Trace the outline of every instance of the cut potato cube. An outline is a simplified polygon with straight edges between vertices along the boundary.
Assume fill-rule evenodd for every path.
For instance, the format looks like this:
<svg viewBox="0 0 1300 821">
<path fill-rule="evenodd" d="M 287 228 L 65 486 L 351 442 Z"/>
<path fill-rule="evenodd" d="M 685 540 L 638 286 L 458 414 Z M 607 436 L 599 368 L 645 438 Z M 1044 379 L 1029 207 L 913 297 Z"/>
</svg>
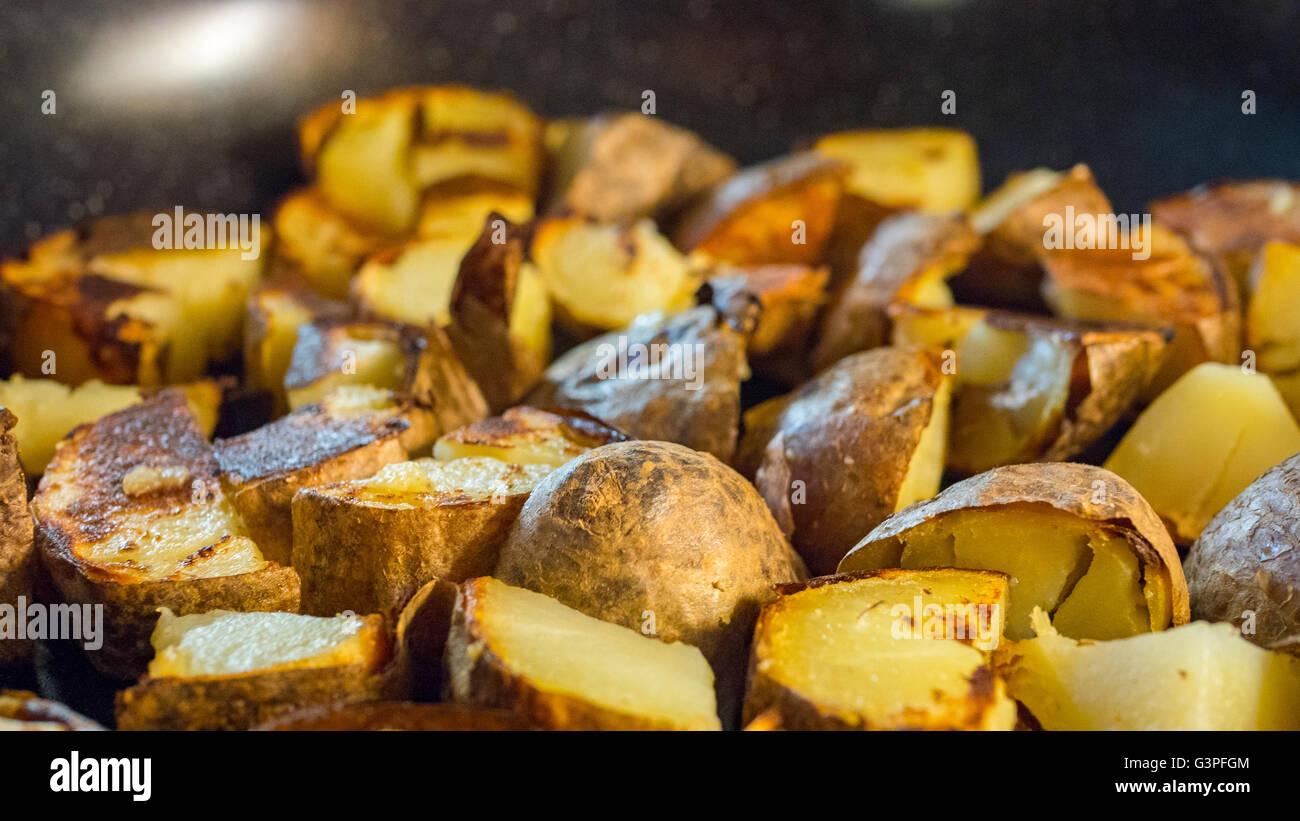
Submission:
<svg viewBox="0 0 1300 821">
<path fill-rule="evenodd" d="M 243 358 L 245 383 L 253 389 L 272 393 L 276 413 L 283 413 L 289 408 L 284 388 L 284 379 L 289 367 L 300 327 L 319 320 L 345 319 L 350 309 L 342 303 L 331 301 L 296 287 L 266 287 L 249 296 L 244 332 Z"/>
<path fill-rule="evenodd" d="M 1110 641 L 1076 641 L 1058 634 L 1041 612 L 1033 614 L 1037 637 L 1001 647 L 994 654 L 995 664 L 1011 695 L 1024 705 L 1044 730 L 1300 730 L 1300 659 L 1254 646 L 1243 639 L 1231 625 L 1199 622 L 1169 630 Z"/>
<path fill-rule="evenodd" d="M 711 671 L 699 649 L 679 642 L 670 644 L 623 627 L 595 619 L 543 595 L 486 577 L 461 584 L 447 646 L 450 698 L 456 702 L 511 709 L 542 728 L 570 730 L 720 730 Z"/>
<path fill-rule="evenodd" d="M 414 240 L 400 246 L 386 250 L 368 260 L 361 268 L 351 285 L 352 298 L 367 316 L 419 325 L 430 323 L 445 325 L 450 321 L 450 298 L 462 259 L 473 243 L 477 234 L 468 236 L 442 235 Z"/>
<path fill-rule="evenodd" d="M 1205 363 L 1188 372 L 1145 410 L 1107 460 L 1106 468 L 1129 480 L 1163 518 L 1180 543 L 1192 543 L 1216 513 L 1268 469 L 1300 450 L 1300 428 L 1271 381 L 1265 375 L 1246 372 L 1235 366 Z"/>
<path fill-rule="evenodd" d="M 936 569 L 915 571 L 883 570 L 867 574 L 831 576 L 779 587 L 780 597 L 762 609 L 755 633 L 744 713 L 747 723 L 775 709 L 782 729 L 938 730 L 955 729 L 1011 730 L 1016 723 L 1016 708 L 984 655 L 999 644 L 1008 581 L 1003 574 L 968 570 Z"/>
<path fill-rule="evenodd" d="M 400 241 L 396 236 L 386 231 L 363 225 L 336 209 L 318 188 L 307 188 L 291 192 L 278 205 L 273 218 L 276 235 L 274 254 L 277 263 L 302 276 L 316 293 L 331 299 L 345 299 L 353 275 L 366 257 Z"/>
<path fill-rule="evenodd" d="M 846 182 L 846 191 L 882 205 L 909 208 L 940 214 L 969 208 L 979 196 L 981 186 L 979 165 L 975 141 L 968 133 L 950 129 L 916 128 L 908 129 L 845 131 L 824 136 L 814 145 L 817 153 L 848 163 L 852 170 Z"/>
</svg>

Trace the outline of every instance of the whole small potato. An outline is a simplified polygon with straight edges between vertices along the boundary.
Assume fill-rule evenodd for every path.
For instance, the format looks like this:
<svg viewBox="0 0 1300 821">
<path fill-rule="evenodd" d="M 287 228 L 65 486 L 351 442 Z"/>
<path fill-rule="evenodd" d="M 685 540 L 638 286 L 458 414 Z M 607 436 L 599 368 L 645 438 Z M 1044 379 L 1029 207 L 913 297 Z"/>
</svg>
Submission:
<svg viewBox="0 0 1300 821">
<path fill-rule="evenodd" d="M 737 473 L 712 456 L 676 444 L 654 441 L 629 441 L 599 447 L 571 461 L 545 478 L 531 493 L 503 548 L 494 576 L 504 582 L 543 593 L 589 615 L 671 641 L 681 641 L 698 647 L 713 666 L 723 724 L 734 719 L 743 688 L 748 646 L 760 606 L 773 595 L 772 585 L 804 579 L 805 567 L 789 545 L 757 491 Z"/>
</svg>

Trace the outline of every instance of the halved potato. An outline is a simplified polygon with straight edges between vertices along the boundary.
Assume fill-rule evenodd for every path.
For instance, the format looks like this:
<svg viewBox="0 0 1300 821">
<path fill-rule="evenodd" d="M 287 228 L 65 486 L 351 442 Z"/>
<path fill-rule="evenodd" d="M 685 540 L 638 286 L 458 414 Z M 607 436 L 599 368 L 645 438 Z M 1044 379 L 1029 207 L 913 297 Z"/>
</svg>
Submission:
<svg viewBox="0 0 1300 821">
<path fill-rule="evenodd" d="M 886 347 L 847 356 L 791 394 L 759 405 L 745 414 L 745 430 L 736 461 L 742 472 L 751 477 L 778 521 L 792 530 L 792 541 L 814 575 L 830 573 L 863 533 L 897 511 L 938 491 L 943 470 L 948 421 L 949 380 L 942 372 L 938 355 L 921 349 L 904 350 Z"/>
<path fill-rule="evenodd" d="M 933 498 L 895 514 L 864 537 L 839 563 L 838 573 L 887 568 L 961 567 L 1001 571 L 1012 577 L 1004 631 L 1013 640 L 1030 637 L 1030 616 L 1035 606 L 1049 613 L 1059 631 L 1076 638 L 1116 638 L 1187 623 L 1189 616 L 1188 593 L 1177 551 L 1155 512 L 1123 478 L 1097 467 L 1068 462 L 1003 466 L 953 485 Z"/>
<path fill-rule="evenodd" d="M 101 731 L 105 728 L 60 703 L 39 698 L 35 693 L 16 690 L 0 689 L 0 731 Z"/>
<path fill-rule="evenodd" d="M 104 605 L 103 648 L 87 653 L 94 665 L 107 675 L 122 678 L 138 675 L 148 657 L 148 638 L 156 622 L 158 607 L 170 607 L 183 614 L 218 608 L 241 610 L 298 610 L 299 579 L 292 569 L 267 562 L 220 485 L 218 462 L 179 389 L 168 389 L 149 399 L 77 428 L 61 445 L 46 471 L 32 505 L 43 563 L 66 601 Z"/>
<path fill-rule="evenodd" d="M 492 571 L 506 534 L 535 485 L 553 468 L 544 464 L 512 465 L 486 456 L 446 461 L 427 459 L 389 465 L 368 478 L 302 489 L 293 499 L 293 564 L 302 579 L 302 607 L 305 612 L 319 614 L 348 610 L 395 615 L 420 586 L 434 579 L 458 582 Z"/>
<path fill-rule="evenodd" d="M 488 457 L 513 464 L 541 464 L 557 467 L 595 447 L 627 439 L 625 435 L 595 418 L 579 412 L 547 411 L 525 406 L 508 409 L 502 416 L 484 420 L 448 433 L 439 438 L 434 449 L 434 457 L 443 461 L 469 457 Z"/>
<path fill-rule="evenodd" d="M 26 478 L 20 463 L 17 438 L 14 433 L 17 420 L 13 412 L 0 403 L 0 605 L 17 608 L 20 598 L 31 600 L 36 577 L 37 559 L 33 538 L 33 522 L 28 506 Z M 0 644 L 0 668 L 29 659 L 34 646 L 33 641 L 6 634 Z M 0 711 L 0 726 L 4 713 Z"/>
<path fill-rule="evenodd" d="M 584 411 L 638 438 L 671 441 L 729 460 L 735 447 L 740 413 L 739 382 L 748 377 L 743 334 L 730 326 L 724 316 L 712 307 L 703 305 L 670 317 L 646 316 L 625 329 L 600 336 L 570 350 L 550 365 L 539 384 L 525 397 L 528 404 L 539 407 L 560 407 Z"/>
<path fill-rule="evenodd" d="M 1008 591 L 1008 578 L 999 572 L 946 569 L 924 570 L 880 570 L 873 573 L 822 577 L 778 588 L 781 597 L 763 608 L 755 632 L 745 706 L 746 722 L 773 711 L 783 730 L 1011 730 L 1016 724 L 1016 704 L 1007 697 L 1003 683 L 992 671 L 984 653 L 998 646 Z"/>
<path fill-rule="evenodd" d="M 563 320 L 580 328 L 619 329 L 643 314 L 657 311 L 676 312 L 691 306 L 701 278 L 682 255 L 658 232 L 653 222 L 645 219 L 626 225 L 592 223 L 581 217 L 558 217 L 540 221 L 533 236 L 530 253 L 545 286 L 553 298 Z"/>
<path fill-rule="evenodd" d="M 895 344 L 924 346 L 951 352 L 955 392 L 949 435 L 948 468 L 971 475 L 1001 465 L 1034 461 L 1060 461 L 1076 455 L 1107 432 L 1127 413 L 1159 370 L 1171 333 L 1164 329 L 1132 325 L 1071 322 L 976 308 L 925 308 L 897 304 L 890 309 Z"/>
<path fill-rule="evenodd" d="M 350 316 L 351 308 L 343 303 L 323 298 L 300 287 L 280 285 L 261 288 L 249 296 L 244 327 L 243 360 L 245 384 L 251 389 L 271 392 L 277 414 L 288 410 L 288 401 L 284 387 L 284 378 L 288 370 L 300 327 L 320 320 L 341 321 Z"/>
<path fill-rule="evenodd" d="M 699 649 L 683 643 L 665 643 L 623 627 L 595 619 L 543 595 L 486 577 L 461 584 L 447 644 L 448 694 L 454 702 L 509 709 L 541 728 L 570 730 L 720 730 L 711 671 Z"/>
<path fill-rule="evenodd" d="M 1205 363 L 1189 371 L 1144 411 L 1106 461 L 1105 467 L 1124 477 L 1151 503 L 1180 543 L 1190 544 L 1218 512 L 1268 469 L 1300 451 L 1300 428 L 1268 377 L 1228 365 Z"/>
<path fill-rule="evenodd" d="M 881 223 L 861 252 L 857 274 L 832 300 L 821 321 L 819 341 L 813 353 L 813 364 L 819 370 L 852 353 L 887 344 L 889 337 L 888 306 L 897 302 L 927 306 L 949 306 L 954 303 L 944 280 L 964 267 L 979 243 L 978 237 L 964 219 L 904 213 L 887 218 Z"/>
<path fill-rule="evenodd" d="M 680 218 L 671 235 L 678 249 L 708 259 L 740 265 L 782 264 L 820 264 L 834 221 L 848 168 L 844 163 L 807 151 L 744 169 L 712 190 Z"/>
<path fill-rule="evenodd" d="M 1231 625 L 1197 622 L 1170 630 L 1111 641 L 1076 641 L 1059 634 L 1040 611 L 1033 621 L 1038 637 L 1002 646 L 993 654 L 997 671 L 1005 678 L 1008 690 L 1046 730 L 1300 730 L 1300 659 L 1258 648 L 1245 641 Z"/>
<path fill-rule="evenodd" d="M 304 707 L 378 700 L 396 695 L 400 687 L 390 669 L 392 642 L 379 616 L 341 616 L 324 618 L 288 613 L 250 613 L 215 610 L 178 617 L 165 607 L 151 638 L 154 656 L 142 681 L 117 695 L 118 730 L 245 730 Z"/>
<path fill-rule="evenodd" d="M 825 135 L 814 144 L 816 153 L 850 164 L 851 172 L 846 181 L 846 192 L 885 206 L 914 209 L 941 215 L 973 206 L 980 192 L 980 173 L 976 145 L 970 134 L 958 130 L 934 128 L 910 128 L 846 131 Z"/>
<path fill-rule="evenodd" d="M 277 206 L 272 219 L 276 234 L 274 258 L 281 265 L 301 275 L 315 292 L 326 298 L 342 300 L 347 297 L 351 279 L 366 257 L 400 241 L 399 235 L 360 223 L 337 209 L 316 186 L 290 192 Z"/>
<path fill-rule="evenodd" d="M 644 218 L 662 219 L 670 216 L 693 197 L 729 176 L 736 166 L 732 160 L 690 132 L 663 122 L 660 118 L 633 113 L 619 113 L 548 126 L 548 142 L 554 141 L 552 210 L 567 210 L 602 222 L 621 223 Z"/>
</svg>

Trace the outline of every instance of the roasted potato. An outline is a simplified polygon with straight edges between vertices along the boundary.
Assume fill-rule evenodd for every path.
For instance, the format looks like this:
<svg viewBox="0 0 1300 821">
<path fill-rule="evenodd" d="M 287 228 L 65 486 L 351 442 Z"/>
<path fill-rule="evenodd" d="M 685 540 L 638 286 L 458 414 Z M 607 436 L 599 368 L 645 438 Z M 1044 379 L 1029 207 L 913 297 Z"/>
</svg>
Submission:
<svg viewBox="0 0 1300 821">
<path fill-rule="evenodd" d="M 1266 648 L 1300 654 L 1300 452 L 1259 477 L 1213 518 L 1188 552 L 1184 565 L 1191 596 L 1191 611 L 1194 618 L 1233 623 L 1247 640 Z"/>
<path fill-rule="evenodd" d="M 946 569 L 923 570 L 880 570 L 873 573 L 820 577 L 801 584 L 780 585 L 778 598 L 764 607 L 755 629 L 744 715 L 748 724 L 766 713 L 787 730 L 1011 730 L 1016 722 L 1016 708 L 984 654 L 998 645 L 1009 586 L 1006 575 L 987 571 Z"/>
<path fill-rule="evenodd" d="M 882 205 L 939 214 L 968 209 L 980 194 L 980 173 L 976 145 L 970 134 L 957 130 L 933 128 L 911 128 L 847 131 L 826 135 L 815 142 L 814 150 L 821 155 L 847 163 L 852 168 L 845 184 L 847 193 Z"/>
<path fill-rule="evenodd" d="M 439 438 L 434 449 L 434 456 L 441 461 L 469 457 L 488 457 L 512 464 L 540 464 L 558 467 L 595 447 L 628 439 L 625 434 L 594 418 L 580 412 L 546 411 L 526 406 L 508 409 L 502 416 L 484 420 L 448 433 Z"/>
<path fill-rule="evenodd" d="M 299 122 L 299 141 L 304 163 L 315 174 L 317 186 L 332 205 L 357 220 L 389 233 L 406 233 L 415 227 L 423 193 L 434 184 L 471 176 L 510 185 L 531 196 L 537 192 L 542 158 L 542 125 L 536 116 L 511 95 L 449 85 L 396 89 L 378 97 L 355 100 L 355 112 L 345 113 L 340 103 L 326 104 Z"/>
<path fill-rule="evenodd" d="M 814 265 L 822 261 L 849 168 L 847 164 L 807 151 L 745 169 L 715 187 L 680 218 L 671 234 L 674 244 L 684 252 L 736 265 L 786 264 Z"/>
<path fill-rule="evenodd" d="M 30 692 L 15 690 L 0 690 L 0 731 L 12 730 L 21 731 L 98 731 L 106 729 L 60 703 L 43 699 Z"/>
<path fill-rule="evenodd" d="M 428 459 L 389 465 L 369 478 L 306 488 L 293 497 L 293 565 L 302 579 L 302 611 L 319 615 L 349 610 L 394 616 L 417 589 L 434 578 L 457 582 L 490 572 L 496 563 L 498 551 L 530 492 L 552 468 L 542 464 L 517 465 L 486 457 L 470 457 L 448 461 Z"/>
<path fill-rule="evenodd" d="M 554 136 L 552 211 L 568 211 L 603 222 L 622 223 L 644 218 L 664 219 L 670 217 L 694 197 L 729 176 L 735 168 L 735 162 L 690 132 L 665 123 L 658 118 L 634 113 L 602 115 L 581 121 L 561 122 L 547 128 Z"/>
<path fill-rule="evenodd" d="M 717 675 L 720 711 L 725 723 L 733 724 L 743 686 L 745 651 L 760 604 L 770 597 L 772 584 L 801 580 L 806 572 L 756 491 L 738 474 L 710 456 L 672 443 L 631 441 L 599 447 L 553 471 L 534 490 L 502 547 L 494 578 L 548 595 L 589 615 L 671 641 L 681 641 L 699 647 Z"/>
<path fill-rule="evenodd" d="M 1072 322 L 977 308 L 924 308 L 900 304 L 890 308 L 895 345 L 923 346 L 946 351 L 955 383 L 947 459 L 948 468 L 969 475 L 1007 464 L 1070 459 L 1105 434 L 1132 408 L 1160 367 L 1166 346 L 1172 335 L 1167 329 L 1133 325 Z"/>
<path fill-rule="evenodd" d="M 1228 365 L 1205 363 L 1188 372 L 1146 408 L 1105 462 L 1105 467 L 1125 478 L 1147 499 L 1180 544 L 1191 544 L 1218 512 L 1267 470 L 1300 451 L 1300 427 L 1267 377 Z"/>
<path fill-rule="evenodd" d="M 942 372 L 938 355 L 921 349 L 903 350 L 886 347 L 847 356 L 789 395 L 760 404 L 745 415 L 745 431 L 736 460 L 741 471 L 752 478 L 778 522 L 792 532 L 792 542 L 813 574 L 830 573 L 863 533 L 897 511 L 938 491 L 943 472 L 948 423 L 949 380 Z"/>
<path fill-rule="evenodd" d="M 277 206 L 273 216 L 276 241 L 273 250 L 275 268 L 294 272 L 307 282 L 312 290 L 323 297 L 342 300 L 347 297 L 352 277 L 366 258 L 382 249 L 401 242 L 401 235 L 360 223 L 334 207 L 318 188 L 313 187 L 290 192 Z"/>
<path fill-rule="evenodd" d="M 1056 628 L 1070 637 L 1099 639 L 1118 638 L 1186 623 L 1189 619 L 1188 593 L 1177 551 L 1155 512 L 1123 478 L 1097 467 L 1066 462 L 1004 466 L 952 485 L 935 497 L 899 512 L 867 534 L 839 563 L 838 573 L 886 568 L 961 567 L 1002 571 L 1012 578 L 1005 624 L 1006 635 L 1014 640 L 1031 637 L 1030 616 L 1036 606 L 1049 613 Z"/>
<path fill-rule="evenodd" d="M 297 611 L 299 603 L 299 579 L 292 569 L 267 561 L 250 537 L 231 502 L 220 487 L 218 462 L 179 389 L 169 389 L 150 399 L 77 428 L 61 445 L 44 475 L 31 505 L 36 521 L 36 540 L 43 564 L 61 594 L 69 602 L 103 605 L 104 646 L 88 654 L 93 665 L 110 678 L 128 678 L 139 674 L 149 658 L 149 638 L 161 606 L 186 614 L 214 609 Z"/>
<path fill-rule="evenodd" d="M 778 265 L 734 266 L 726 263 L 713 266 L 708 270 L 708 283 L 714 293 L 714 304 L 737 293 L 748 293 L 758 300 L 762 311 L 755 328 L 747 343 L 747 350 L 751 357 L 761 358 L 804 347 L 815 323 L 815 318 L 825 298 L 825 290 L 829 275 L 827 268 L 802 265 Z"/>
<path fill-rule="evenodd" d="M 1294 414 L 1300 417 L 1300 315 L 1295 308 L 1300 302 L 1300 244 L 1269 242 L 1262 250 L 1250 274 L 1251 295 L 1245 323 L 1247 348 L 1255 353 L 1258 369 L 1270 375 Z"/>
<path fill-rule="evenodd" d="M 247 303 L 243 345 L 244 382 L 249 389 L 270 392 L 278 415 L 286 412 L 289 406 L 285 388 L 285 381 L 300 327 L 315 322 L 342 322 L 352 314 L 351 307 L 343 303 L 323 298 L 300 287 L 284 286 L 267 286 L 250 295 Z"/>
<path fill-rule="evenodd" d="M 740 412 L 739 382 L 748 377 L 743 334 L 732 327 L 721 313 L 709 306 L 700 306 L 668 318 L 648 316 L 621 331 L 600 336 L 566 352 L 547 369 L 541 382 L 525 397 L 528 404 L 539 407 L 558 407 L 581 410 L 637 438 L 673 441 L 729 461 L 736 444 Z"/>
<path fill-rule="evenodd" d="M 1108 641 L 1075 641 L 1058 633 L 1043 613 L 1034 613 L 1035 638 L 1001 646 L 994 654 L 995 669 L 1005 678 L 1009 693 L 1020 702 L 1044 730 L 1300 730 L 1300 659 L 1251 646 L 1229 625 L 1198 622 L 1169 630 Z"/>
<path fill-rule="evenodd" d="M 659 311 L 674 312 L 689 308 L 702 276 L 658 231 L 648 218 L 627 224 L 599 224 L 580 217 L 568 216 L 542 220 L 535 229 L 529 252 L 543 283 L 553 299 L 559 319 L 577 333 L 588 329 L 607 330 L 624 327 L 641 314 Z"/>
<path fill-rule="evenodd" d="M 401 408 L 348 407 L 332 401 L 337 395 L 332 394 L 319 404 L 309 405 L 249 433 L 215 442 L 214 450 L 221 473 L 222 488 L 267 560 L 289 566 L 293 544 L 292 500 L 299 491 L 319 485 L 370 476 L 386 465 L 407 460 L 408 452 L 401 439 L 412 425 L 401 417 Z"/>
<path fill-rule="evenodd" d="M 454 704 L 436 704 L 392 701 L 384 701 L 310 707 L 270 721 L 252 729 L 266 731 L 320 731 L 343 732 L 376 731 L 412 731 L 435 732 L 458 731 L 524 731 L 536 729 L 511 712 Z"/>
<path fill-rule="evenodd" d="M 250 613 L 216 610 L 178 617 L 165 607 L 151 638 L 154 656 L 141 682 L 117 694 L 117 725 L 119 730 L 245 730 L 306 707 L 386 699 L 401 695 L 400 678 L 392 667 L 392 642 L 380 616 L 313 617 L 291 613 Z"/>
<path fill-rule="evenodd" d="M 963 268 L 980 241 L 964 219 L 911 213 L 903 213 L 884 220 L 862 250 L 856 275 L 831 301 L 821 320 L 819 339 L 813 353 L 813 363 L 817 371 L 852 353 L 887 344 L 889 337 L 888 306 L 897 302 L 927 306 L 949 306 L 953 299 L 943 280 Z"/>
<path fill-rule="evenodd" d="M 595 619 L 546 596 L 489 578 L 478 578 L 461 584 L 447 642 L 448 696 L 457 703 L 509 709 L 528 722 L 545 729 L 578 730 L 720 730 L 711 671 L 700 650 L 687 644 L 664 642 L 622 626 Z"/>
<path fill-rule="evenodd" d="M 26 479 L 20 462 L 17 439 L 12 431 L 18 420 L 10 410 L 0 404 L 0 606 L 12 608 L 16 611 L 33 598 L 33 587 L 36 576 L 37 560 L 33 538 L 33 523 L 28 507 Z M 0 668 L 27 660 L 33 651 L 33 641 L 10 635 L 11 625 L 0 630 Z M 4 722 L 3 699 L 0 695 L 0 724 Z"/>
</svg>

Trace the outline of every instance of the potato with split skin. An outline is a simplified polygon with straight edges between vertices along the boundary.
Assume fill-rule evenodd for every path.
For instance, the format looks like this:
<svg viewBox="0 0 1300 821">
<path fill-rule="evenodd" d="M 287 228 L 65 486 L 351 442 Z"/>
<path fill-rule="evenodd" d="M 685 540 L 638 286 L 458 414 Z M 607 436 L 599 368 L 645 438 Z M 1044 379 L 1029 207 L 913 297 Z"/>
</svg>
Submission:
<svg viewBox="0 0 1300 821">
<path fill-rule="evenodd" d="M 1300 654 L 1300 452 L 1259 477 L 1214 517 L 1189 550 L 1184 564 L 1191 596 L 1191 613 L 1196 619 L 1229 622 L 1241 628 L 1243 638 L 1265 648 Z"/>
<path fill-rule="evenodd" d="M 315 617 L 290 613 L 248 613 L 217 610 L 178 617 L 165 607 L 150 640 L 155 653 L 146 674 L 137 684 L 117 694 L 116 707 L 118 730 L 246 730 L 303 708 L 390 699 L 404 695 L 404 683 L 393 660 L 392 639 L 379 615 Z"/>
<path fill-rule="evenodd" d="M 975 474 L 1001 465 L 1034 461 L 1059 461 L 1076 455 L 1111 429 L 1135 404 L 1160 367 L 1171 333 L 1167 329 L 1122 323 L 1090 323 L 1050 319 L 980 308 L 927 308 L 897 304 L 890 307 L 895 344 L 949 351 L 955 384 L 947 466 L 958 473 Z"/>
<path fill-rule="evenodd" d="M 448 698 L 456 703 L 508 709 L 533 726 L 556 730 L 720 730 L 711 669 L 699 649 L 683 643 L 665 643 L 637 631 L 596 619 L 546 596 L 489 578 L 478 578 L 460 585 L 447 643 Z"/>
<path fill-rule="evenodd" d="M 733 724 L 743 686 L 745 651 L 760 604 L 770 598 L 772 585 L 804 578 L 804 565 L 786 541 L 758 493 L 741 476 L 712 457 L 672 443 L 632 441 L 598 447 L 555 470 L 533 490 L 501 551 L 494 578 L 547 595 L 592 616 L 670 641 L 682 641 L 700 648 L 716 673 L 720 710 L 726 724 Z"/>
<path fill-rule="evenodd" d="M 556 212 L 568 211 L 603 222 L 621 223 L 644 218 L 662 219 L 670 217 L 693 198 L 729 176 L 736 166 L 733 160 L 688 131 L 663 122 L 660 118 L 636 113 L 613 113 L 582 120 L 552 122 L 547 128 L 547 144 L 552 147 L 552 201 L 548 211 Z"/>
<path fill-rule="evenodd" d="M 1062 634 L 1076 638 L 1110 639 L 1161 630 L 1189 621 L 1188 591 L 1177 551 L 1152 507 L 1121 477 L 1100 468 L 1074 463 L 1041 463 L 1000 467 L 953 485 L 936 496 L 893 515 L 869 533 L 840 561 L 838 573 L 888 568 L 961 567 L 1001 571 L 1012 577 L 1004 631 L 1013 641 L 1031 636 L 1030 619 L 1033 608 L 1042 608 Z"/>
<path fill-rule="evenodd" d="M 740 382 L 749 376 L 745 354 L 745 333 L 734 328 L 728 318 L 711 306 L 701 305 L 671 317 L 645 316 L 623 330 L 599 336 L 568 351 L 551 364 L 536 387 L 524 399 L 529 405 L 581 410 L 639 439 L 673 441 L 729 461 L 735 448 L 740 416 Z"/>
<path fill-rule="evenodd" d="M 950 306 L 953 298 L 944 281 L 961 269 L 978 246 L 978 237 L 963 218 L 904 213 L 885 219 L 862 250 L 857 273 L 830 302 L 821 319 L 818 342 L 813 351 L 813 364 L 819 370 L 850 354 L 887 344 L 890 331 L 887 306 L 900 302 L 919 305 Z"/>
<path fill-rule="evenodd" d="M 1267 470 L 1300 451 L 1300 428 L 1268 377 L 1229 365 L 1205 363 L 1188 372 L 1144 410 L 1105 462 L 1105 467 L 1126 479 L 1149 501 L 1179 543 L 1191 544 L 1216 514 Z"/>
<path fill-rule="evenodd" d="M 18 599 L 32 600 L 38 560 L 33 539 L 33 523 L 28 507 L 26 478 L 20 462 L 17 440 L 13 432 L 18 420 L 12 411 L 0 404 L 0 604 L 18 608 Z M 29 640 L 19 640 L 13 636 L 6 636 L 0 643 L 0 668 L 26 661 L 31 655 L 35 644 Z"/>
<path fill-rule="evenodd" d="M 1199 621 L 1169 630 L 1108 641 L 1076 641 L 1059 633 L 1041 612 L 1034 613 L 1035 638 L 1002 645 L 994 653 L 994 667 L 1006 681 L 1008 691 L 1028 711 L 1043 730 L 1300 730 L 1300 658 L 1255 647 L 1230 625 Z"/>
<path fill-rule="evenodd" d="M 745 430 L 736 461 L 743 474 L 751 477 L 778 521 L 792 526 L 792 541 L 813 574 L 829 574 L 862 534 L 902 508 L 937 493 L 943 471 L 948 422 L 949 379 L 941 372 L 939 355 L 920 349 L 879 348 L 844 358 L 793 393 L 758 406 L 745 414 Z"/>
<path fill-rule="evenodd" d="M 65 601 L 104 606 L 103 647 L 87 653 L 93 665 L 107 676 L 120 679 L 139 675 L 149 657 L 149 637 L 162 606 L 184 615 L 218 608 L 246 611 L 299 609 L 298 574 L 265 559 L 219 482 L 219 467 L 211 446 L 199 429 L 182 391 L 169 388 L 152 398 L 77 428 L 60 446 L 32 501 L 37 543 L 45 569 Z"/>
<path fill-rule="evenodd" d="M 926 570 L 880 570 L 868 573 L 828 576 L 778 587 L 779 598 L 764 607 L 755 630 L 745 704 L 745 723 L 750 726 L 759 719 L 788 730 L 1011 730 L 1016 722 L 1016 707 L 999 678 L 991 670 L 986 654 L 1000 644 L 1009 580 L 1002 573 L 942 568 Z"/>
<path fill-rule="evenodd" d="M 780 264 L 816 264 L 822 261 L 824 249 L 831 234 L 848 167 L 843 163 L 808 151 L 771 161 L 743 170 L 715 187 L 679 218 L 671 234 L 674 244 L 684 252 L 703 258 L 740 265 Z"/>
</svg>

